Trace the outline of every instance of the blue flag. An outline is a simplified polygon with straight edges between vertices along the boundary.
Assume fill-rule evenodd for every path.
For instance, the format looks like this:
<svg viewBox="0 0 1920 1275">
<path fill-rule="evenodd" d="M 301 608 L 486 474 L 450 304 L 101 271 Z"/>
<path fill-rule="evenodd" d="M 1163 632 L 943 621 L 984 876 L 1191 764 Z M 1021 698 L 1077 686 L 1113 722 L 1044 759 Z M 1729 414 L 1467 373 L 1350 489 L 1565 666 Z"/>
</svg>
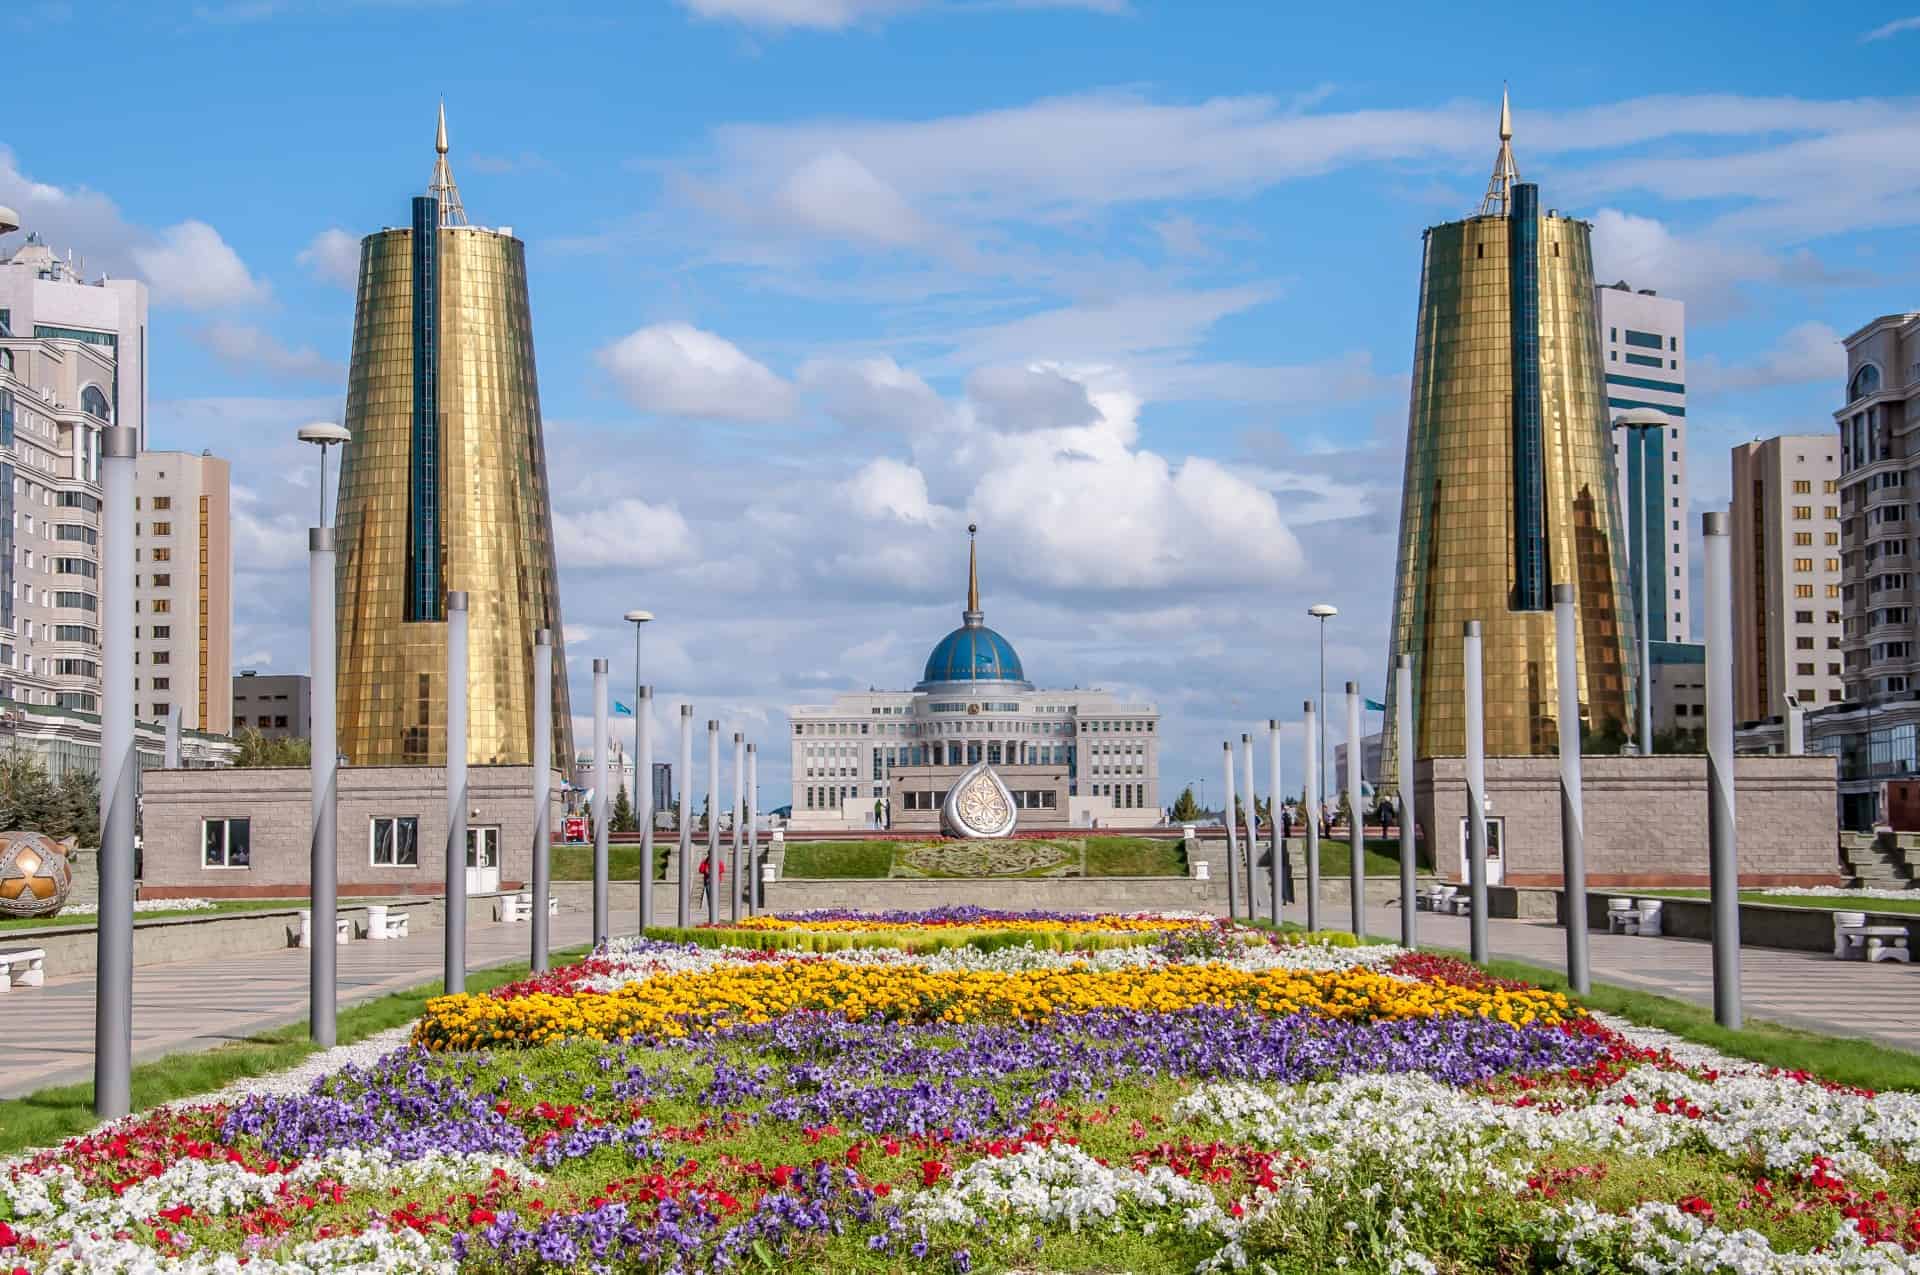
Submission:
<svg viewBox="0 0 1920 1275">
<path fill-rule="evenodd" d="M 1364 707 L 1368 711 L 1384 712 L 1386 707 L 1383 703 L 1368 698 L 1364 700 Z"/>
<path fill-rule="evenodd" d="M 613 707 L 617 716 L 633 716 L 633 711 L 625 705 L 615 700 Z"/>
</svg>

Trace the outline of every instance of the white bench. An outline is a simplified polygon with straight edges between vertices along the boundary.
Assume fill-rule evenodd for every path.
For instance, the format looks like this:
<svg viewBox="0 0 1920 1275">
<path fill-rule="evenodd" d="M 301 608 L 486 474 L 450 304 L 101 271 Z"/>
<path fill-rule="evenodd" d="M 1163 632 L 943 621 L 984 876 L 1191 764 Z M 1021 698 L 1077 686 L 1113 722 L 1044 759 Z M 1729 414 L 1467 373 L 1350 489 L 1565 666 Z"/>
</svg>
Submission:
<svg viewBox="0 0 1920 1275">
<path fill-rule="evenodd" d="M 9 952 L 0 952 L 0 990 L 8 990 L 16 984 L 23 987 L 42 986 L 44 982 L 44 949 L 27 949 Z"/>
<path fill-rule="evenodd" d="M 370 904 L 368 908 L 367 937 L 371 940 L 406 939 L 409 935 L 409 913 L 394 909 L 388 905 Z"/>
<path fill-rule="evenodd" d="M 499 919 L 504 923 L 517 923 L 530 922 L 533 912 L 532 892 L 521 892 L 516 894 L 500 896 Z M 549 895 L 547 899 L 549 917 L 558 917 L 558 903 L 557 896 Z"/>
<path fill-rule="evenodd" d="M 1472 907 L 1471 896 L 1454 886 L 1438 885 L 1416 894 L 1416 909 L 1455 915 L 1469 915 Z"/>
<path fill-rule="evenodd" d="M 1835 959 L 1910 963 L 1907 929 L 1903 926 L 1868 925 L 1865 912 L 1835 912 Z"/>
<path fill-rule="evenodd" d="M 303 948 L 312 946 L 312 914 L 310 909 L 301 909 L 300 914 L 300 925 L 298 945 Z M 336 916 L 336 944 L 347 945 L 352 939 L 351 922 L 346 916 Z"/>
<path fill-rule="evenodd" d="M 1638 900 L 1617 897 L 1608 899 L 1608 932 L 1643 937 L 1658 937 L 1662 935 L 1662 921 L 1663 907 L 1660 900 L 1644 898 Z"/>
</svg>

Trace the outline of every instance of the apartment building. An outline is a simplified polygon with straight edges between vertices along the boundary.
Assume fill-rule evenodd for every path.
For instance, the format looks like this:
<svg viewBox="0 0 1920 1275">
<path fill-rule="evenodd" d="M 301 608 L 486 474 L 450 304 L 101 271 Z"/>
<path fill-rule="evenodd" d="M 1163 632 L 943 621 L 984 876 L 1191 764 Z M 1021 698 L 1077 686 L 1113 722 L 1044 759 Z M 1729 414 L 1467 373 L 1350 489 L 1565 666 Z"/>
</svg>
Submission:
<svg viewBox="0 0 1920 1275">
<path fill-rule="evenodd" d="M 186 728 L 226 732 L 232 715 L 232 564 L 230 522 L 230 470 L 228 462 L 205 452 L 143 451 L 135 463 L 135 689 L 141 715 L 163 719 L 176 708 Z"/>
<path fill-rule="evenodd" d="M 1692 530 L 1688 510 L 1686 423 L 1686 340 L 1684 303 L 1620 281 L 1594 289 L 1609 419 L 1616 419 L 1628 409 L 1651 408 L 1670 418 L 1662 430 L 1638 430 L 1612 429 L 1620 507 L 1625 517 L 1627 540 L 1636 570 L 1643 542 L 1650 550 L 1651 602 L 1648 625 L 1652 642 L 1688 642 L 1691 619 L 1689 561 Z"/>
<path fill-rule="evenodd" d="M 1833 433 L 1786 435 L 1732 447 L 1731 532 L 1732 536 L 1736 717 L 1745 722 L 1784 714 L 1789 698 L 1806 710 L 1839 703 L 1846 698 L 1843 673 L 1842 532 L 1839 503 L 1840 441 Z"/>
</svg>

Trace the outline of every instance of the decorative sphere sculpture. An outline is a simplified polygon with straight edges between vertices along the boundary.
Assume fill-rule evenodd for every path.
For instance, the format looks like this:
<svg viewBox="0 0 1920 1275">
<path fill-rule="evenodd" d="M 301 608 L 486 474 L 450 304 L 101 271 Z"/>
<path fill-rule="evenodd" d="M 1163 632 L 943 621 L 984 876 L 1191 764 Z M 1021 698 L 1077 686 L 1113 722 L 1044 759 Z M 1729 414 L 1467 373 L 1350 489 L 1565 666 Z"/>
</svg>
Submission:
<svg viewBox="0 0 1920 1275">
<path fill-rule="evenodd" d="M 0 918 L 25 918 L 56 915 L 66 903 L 72 887 L 72 873 L 67 846 L 41 833 L 28 831 L 0 831 Z"/>
</svg>

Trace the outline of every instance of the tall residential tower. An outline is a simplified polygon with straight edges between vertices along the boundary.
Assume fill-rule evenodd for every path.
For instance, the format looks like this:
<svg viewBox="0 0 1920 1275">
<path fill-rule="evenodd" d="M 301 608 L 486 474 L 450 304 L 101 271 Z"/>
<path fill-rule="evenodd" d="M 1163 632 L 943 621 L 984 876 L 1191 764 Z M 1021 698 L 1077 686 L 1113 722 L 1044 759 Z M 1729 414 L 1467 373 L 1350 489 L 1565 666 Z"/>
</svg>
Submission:
<svg viewBox="0 0 1920 1275">
<path fill-rule="evenodd" d="M 1785 435 L 1732 448 L 1731 533 L 1732 537 L 1736 721 L 1752 721 L 1784 713 L 1789 695 L 1805 710 L 1825 707 L 1843 701 L 1841 526 L 1836 494 L 1840 470 L 1838 439 L 1825 435 Z"/>
<path fill-rule="evenodd" d="M 1620 281 L 1595 290 L 1610 418 L 1628 409 L 1655 409 L 1670 418 L 1661 430 L 1616 428 L 1612 432 L 1626 547 L 1637 564 L 1641 536 L 1650 548 L 1649 635 L 1653 642 L 1687 642 L 1690 629 L 1689 549 L 1691 538 L 1687 491 L 1685 310 L 1684 303 Z"/>
<path fill-rule="evenodd" d="M 445 764 L 447 595 L 451 590 L 469 593 L 470 763 L 524 764 L 530 762 L 534 631 L 553 631 L 553 758 L 574 756 L 523 244 L 510 231 L 469 225 L 448 165 L 445 116 L 442 108 L 429 193 L 412 200 L 410 226 L 379 231 L 363 239 L 345 424 L 352 437 L 342 464 L 338 519 L 338 734 L 341 752 L 355 765 Z"/>
<path fill-rule="evenodd" d="M 1410 410 L 1391 652 L 1412 655 L 1417 739 L 1409 746 L 1414 759 L 1464 753 L 1463 625 L 1477 619 L 1483 627 L 1486 745 L 1488 755 L 1550 754 L 1557 745 L 1557 683 L 1552 588 L 1565 582 L 1577 589 L 1577 671 L 1584 714 L 1595 727 L 1631 727 L 1636 699 L 1624 662 L 1633 629 L 1613 467 L 1587 223 L 1541 208 L 1537 185 L 1520 181 L 1512 150 L 1510 113 L 1503 98 L 1498 158 L 1479 215 L 1426 230 Z M 1390 678 L 1383 775 L 1399 775 L 1392 682 Z"/>
</svg>

